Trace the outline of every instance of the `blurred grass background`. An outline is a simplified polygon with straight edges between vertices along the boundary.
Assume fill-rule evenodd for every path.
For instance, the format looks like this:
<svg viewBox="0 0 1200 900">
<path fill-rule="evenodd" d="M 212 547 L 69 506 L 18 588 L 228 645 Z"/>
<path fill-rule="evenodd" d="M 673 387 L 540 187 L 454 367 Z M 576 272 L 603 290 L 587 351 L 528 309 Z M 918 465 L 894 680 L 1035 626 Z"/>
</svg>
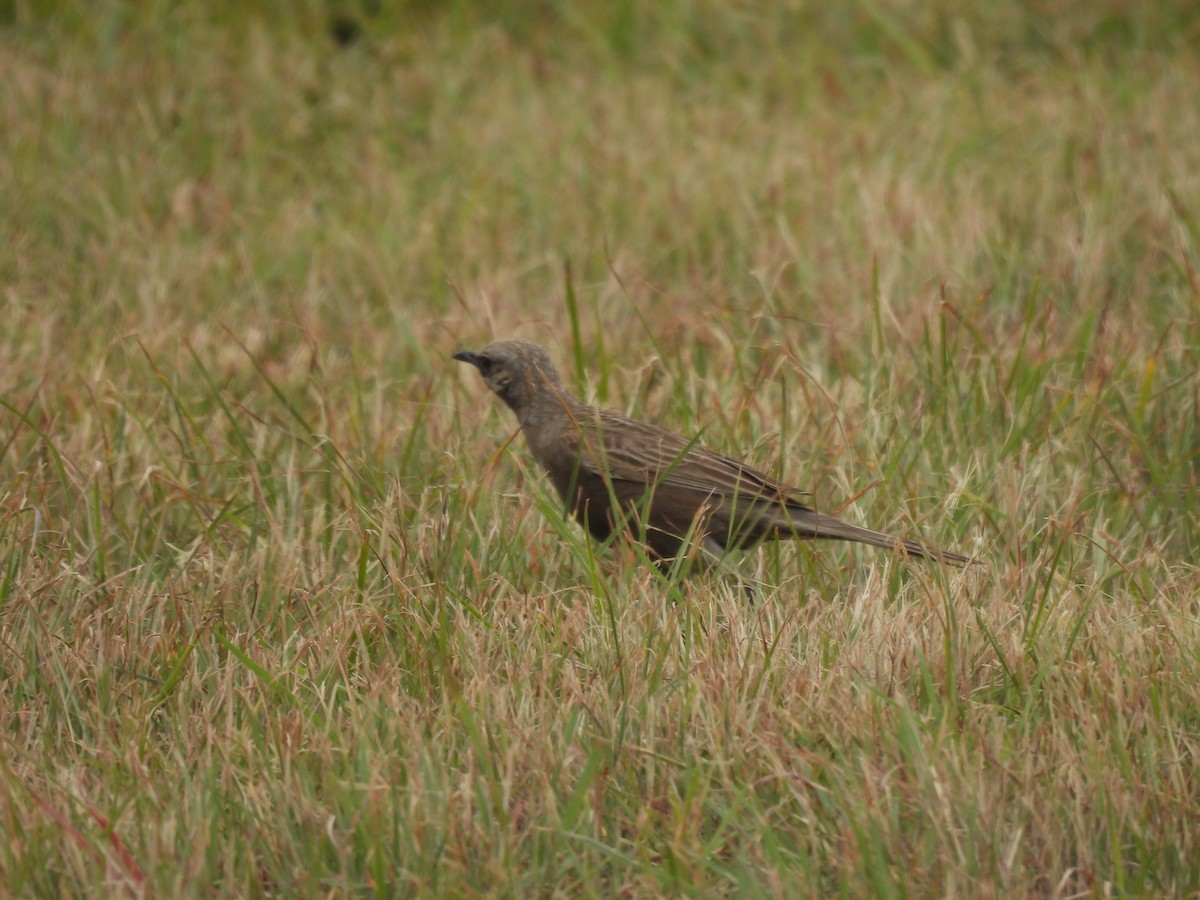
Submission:
<svg viewBox="0 0 1200 900">
<path fill-rule="evenodd" d="M 1200 17 L 1189 2 L 566 3 L 0 3 L 0 506 L 1 882 L 10 894 L 830 895 L 1182 895 L 1200 890 L 1197 842 L 1200 634 L 1197 624 L 1200 127 Z M 686 432 L 813 490 L 820 508 L 982 556 L 986 569 L 957 575 L 845 547 L 771 547 L 740 566 L 765 586 L 755 607 L 719 578 L 666 587 L 622 550 L 589 547 L 533 471 L 509 416 L 448 354 L 506 335 L 544 342 L 587 397 Z"/>
</svg>

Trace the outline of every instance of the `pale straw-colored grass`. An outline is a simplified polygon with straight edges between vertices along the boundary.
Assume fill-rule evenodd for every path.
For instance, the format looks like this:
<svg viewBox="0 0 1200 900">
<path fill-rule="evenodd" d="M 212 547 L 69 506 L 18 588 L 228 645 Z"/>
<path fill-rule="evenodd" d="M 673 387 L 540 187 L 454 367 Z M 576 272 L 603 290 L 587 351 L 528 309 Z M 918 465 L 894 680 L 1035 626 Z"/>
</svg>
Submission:
<svg viewBox="0 0 1200 900">
<path fill-rule="evenodd" d="M 973 896 L 1187 895 L 1199 891 L 1200 578 L 1196 577 L 1200 160 L 1196 18 L 1184 4 L 967 7 L 949 0 L 924 5 L 588 4 L 359 12 L 362 40 L 339 48 L 320 5 L 268 19 L 249 10 L 14 8 L 0 38 L 0 606 L 0 883 L 10 895 L 118 895 Z M 980 556 L 965 573 L 837 545 L 773 546 L 732 561 L 731 571 L 672 585 L 644 566 L 635 548 L 589 546 L 532 466 L 510 416 L 449 353 L 512 334 L 543 341 L 586 397 L 689 433 L 810 489 L 819 508 Z"/>
</svg>

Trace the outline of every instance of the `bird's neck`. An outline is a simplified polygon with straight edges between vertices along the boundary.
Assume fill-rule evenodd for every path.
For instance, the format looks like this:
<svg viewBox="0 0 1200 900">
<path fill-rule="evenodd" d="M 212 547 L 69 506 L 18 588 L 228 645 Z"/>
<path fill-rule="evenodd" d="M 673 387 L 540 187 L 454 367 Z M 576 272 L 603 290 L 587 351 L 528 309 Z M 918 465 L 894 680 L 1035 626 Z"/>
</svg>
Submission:
<svg viewBox="0 0 1200 900">
<path fill-rule="evenodd" d="M 563 433 L 573 425 L 578 427 L 585 420 L 595 416 L 596 412 L 561 385 L 547 384 L 536 396 L 523 415 L 519 415 L 521 428 L 535 458 L 544 463 L 551 456 L 561 443 Z"/>
</svg>

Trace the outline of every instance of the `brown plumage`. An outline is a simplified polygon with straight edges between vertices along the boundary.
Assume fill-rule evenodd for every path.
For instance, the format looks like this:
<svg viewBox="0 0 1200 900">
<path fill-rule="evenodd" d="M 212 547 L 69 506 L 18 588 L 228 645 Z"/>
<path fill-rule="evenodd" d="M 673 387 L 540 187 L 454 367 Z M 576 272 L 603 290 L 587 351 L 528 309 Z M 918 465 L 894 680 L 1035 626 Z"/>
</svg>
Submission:
<svg viewBox="0 0 1200 900">
<path fill-rule="evenodd" d="M 533 342 L 501 339 L 479 352 L 458 352 L 453 358 L 476 366 L 490 388 L 515 412 L 532 453 L 577 520 L 598 540 L 606 540 L 620 521 L 664 566 L 687 550 L 686 544 L 698 543 L 706 556 L 715 560 L 727 549 L 745 549 L 770 538 L 839 539 L 899 550 L 905 554 L 963 566 L 971 560 L 964 556 L 844 522 L 837 518 L 817 512 L 798 499 L 807 493 L 785 485 L 747 465 L 667 430 L 584 404 L 566 389 L 546 350 Z"/>
</svg>

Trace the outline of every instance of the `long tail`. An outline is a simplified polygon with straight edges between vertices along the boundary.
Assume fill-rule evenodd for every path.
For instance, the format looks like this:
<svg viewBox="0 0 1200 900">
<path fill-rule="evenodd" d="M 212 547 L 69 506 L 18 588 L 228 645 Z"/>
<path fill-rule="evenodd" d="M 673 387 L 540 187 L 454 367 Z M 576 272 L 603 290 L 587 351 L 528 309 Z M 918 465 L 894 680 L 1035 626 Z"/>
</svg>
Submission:
<svg viewBox="0 0 1200 900">
<path fill-rule="evenodd" d="M 899 548 L 907 555 L 965 567 L 973 561 L 969 556 L 931 546 L 924 546 L 912 540 L 851 524 L 832 516 L 821 514 L 807 508 L 788 507 L 788 527 L 798 538 L 813 539 L 837 539 L 857 542 L 892 550 Z"/>
</svg>

